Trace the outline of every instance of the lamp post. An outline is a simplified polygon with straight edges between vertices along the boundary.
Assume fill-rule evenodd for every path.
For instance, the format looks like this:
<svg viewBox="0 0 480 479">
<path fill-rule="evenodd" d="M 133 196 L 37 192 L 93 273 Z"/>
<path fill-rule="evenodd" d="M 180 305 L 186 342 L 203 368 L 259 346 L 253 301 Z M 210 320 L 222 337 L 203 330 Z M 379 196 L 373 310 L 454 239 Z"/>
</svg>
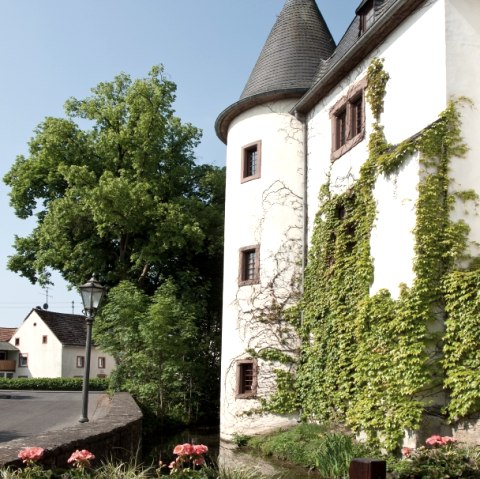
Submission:
<svg viewBox="0 0 480 479">
<path fill-rule="evenodd" d="M 88 416 L 88 399 L 89 385 L 90 363 L 91 349 L 92 327 L 95 315 L 98 309 L 106 289 L 96 280 L 95 275 L 93 275 L 91 279 L 79 287 L 84 308 L 86 327 L 85 369 L 82 392 L 82 413 L 79 422 L 83 423 L 89 421 Z"/>
</svg>

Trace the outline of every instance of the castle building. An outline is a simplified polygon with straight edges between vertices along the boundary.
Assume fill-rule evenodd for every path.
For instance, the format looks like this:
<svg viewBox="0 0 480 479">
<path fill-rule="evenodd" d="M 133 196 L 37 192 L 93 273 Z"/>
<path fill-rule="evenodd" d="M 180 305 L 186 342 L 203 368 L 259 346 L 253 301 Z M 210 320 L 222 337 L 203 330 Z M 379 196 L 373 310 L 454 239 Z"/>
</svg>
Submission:
<svg viewBox="0 0 480 479">
<path fill-rule="evenodd" d="M 461 110 L 461 135 L 468 149 L 460 158 L 451 158 L 448 174 L 450 190 L 480 193 L 480 85 L 480 2 L 476 0 L 361 0 L 350 25 L 337 46 L 315 0 L 286 0 L 240 97 L 220 114 L 215 125 L 218 137 L 227 145 L 227 160 L 221 409 L 221 439 L 230 440 L 237 434 L 252 435 L 297 422 L 297 414 L 265 413 L 264 402 L 277 390 L 278 370 L 289 369 L 274 353 L 295 357 L 305 342 L 315 342 L 314 332 L 299 340 L 285 315 L 305 294 L 305 269 L 310 262 L 318 212 L 325 203 L 319 193 L 328 184 L 328 198 L 348 196 L 362 178 L 362 168 L 372 156 L 371 134 L 381 130 L 389 153 L 399 145 L 420 138 L 449 106 L 449 101 L 469 98 Z M 422 154 L 414 149 L 402 153 L 402 164 L 392 175 L 384 169 L 373 179 L 372 195 L 376 214 L 367 240 L 372 271 L 368 286 L 370 296 L 386 290 L 394 300 L 400 297 L 402 287 L 413 288 L 419 274 L 415 264 L 419 251 L 416 233 L 420 187 L 428 169 L 422 162 Z M 480 243 L 480 223 L 473 203 L 456 202 L 450 209 L 449 219 L 468 225 L 468 244 Z M 374 111 L 367 95 L 371 65 L 380 65 L 388 80 L 379 111 Z M 448 401 L 448 394 L 441 390 L 435 401 L 443 407 Z M 341 222 L 346 210 L 336 207 L 337 221 Z M 320 291 L 329 287 L 328 280 L 315 285 Z M 339 241 L 332 233 L 327 242 Z M 325 259 L 335 268 L 334 259 Z M 477 255 L 472 245 L 468 253 Z M 446 318 L 438 313 L 440 323 Z M 353 226 L 348 234 L 356 234 Z M 349 248 L 357 248 L 354 240 Z"/>
</svg>

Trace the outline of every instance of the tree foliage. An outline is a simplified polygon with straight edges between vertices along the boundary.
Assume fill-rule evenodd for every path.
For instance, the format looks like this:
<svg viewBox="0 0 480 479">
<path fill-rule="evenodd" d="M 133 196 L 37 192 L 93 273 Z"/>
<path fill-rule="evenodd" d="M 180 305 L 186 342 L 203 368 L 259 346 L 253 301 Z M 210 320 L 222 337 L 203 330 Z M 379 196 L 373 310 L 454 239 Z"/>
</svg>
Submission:
<svg viewBox="0 0 480 479">
<path fill-rule="evenodd" d="M 9 260 L 8 267 L 33 282 L 48 282 L 50 270 L 58 270 L 70 284 L 81 284 L 94 270 L 101 280 L 112 286 L 125 279 L 139 282 L 144 290 L 151 293 L 169 276 L 175 276 L 186 270 L 203 274 L 210 260 L 218 258 L 221 247 L 223 219 L 223 170 L 207 165 L 195 165 L 194 150 L 200 139 L 200 131 L 190 124 L 183 124 L 173 113 L 176 85 L 165 78 L 162 67 L 154 67 L 146 78 L 133 81 L 127 74 L 120 74 L 111 82 L 101 83 L 92 89 L 92 96 L 82 100 L 71 98 L 65 104 L 66 118 L 46 118 L 37 128 L 29 144 L 29 157 L 19 156 L 3 180 L 11 187 L 10 198 L 12 207 L 19 218 L 36 217 L 37 225 L 29 236 L 15 239 L 15 253 Z M 89 127 L 82 130 L 76 121 Z"/>
<path fill-rule="evenodd" d="M 29 236 L 15 238 L 15 252 L 9 259 L 8 268 L 35 283 L 47 284 L 52 270 L 57 270 L 72 285 L 82 284 L 94 272 L 110 290 L 104 312 L 96 320 L 96 342 L 118 360 L 117 386 L 131 390 L 153 412 L 184 420 L 201 417 L 192 409 L 215 411 L 219 386 L 219 342 L 222 272 L 224 197 L 224 168 L 195 164 L 194 151 L 201 137 L 200 131 L 190 124 L 184 123 L 173 113 L 176 85 L 166 78 L 162 66 L 155 66 L 144 79 L 133 80 L 126 74 L 117 75 L 112 82 L 99 83 L 83 101 L 71 97 L 65 104 L 66 118 L 47 118 L 37 127 L 29 144 L 29 156 L 19 156 L 3 180 L 11 187 L 10 198 L 12 207 L 20 218 L 36 217 L 36 225 Z"/>
<path fill-rule="evenodd" d="M 95 322 L 95 337 L 105 350 L 115 356 L 118 364 L 113 377 L 113 385 L 131 392 L 150 414 L 164 421 L 188 423 L 211 419 L 215 416 L 218 407 L 219 361 L 219 321 L 204 322 L 208 312 L 207 304 L 194 301 L 169 280 L 160 286 L 151 298 L 136 286 L 126 280 L 110 291 L 109 300 L 101 312 L 101 321 Z"/>
</svg>

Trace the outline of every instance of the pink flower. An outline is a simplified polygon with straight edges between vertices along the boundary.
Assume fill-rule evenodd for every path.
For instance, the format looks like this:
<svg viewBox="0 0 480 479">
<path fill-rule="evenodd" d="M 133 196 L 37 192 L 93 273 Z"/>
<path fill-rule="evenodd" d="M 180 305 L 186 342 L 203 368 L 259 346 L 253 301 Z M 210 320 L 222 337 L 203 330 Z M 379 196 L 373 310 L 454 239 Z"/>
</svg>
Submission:
<svg viewBox="0 0 480 479">
<path fill-rule="evenodd" d="M 193 445 L 189 443 L 176 445 L 173 451 L 178 457 L 169 466 L 171 470 L 171 474 L 177 471 L 180 471 L 185 468 L 190 468 L 193 464 L 193 467 L 197 466 L 201 466 L 205 464 L 205 460 L 203 454 L 208 453 L 208 447 L 202 444 L 197 445 Z"/>
<path fill-rule="evenodd" d="M 427 445 L 432 445 L 430 446 L 439 445 L 443 445 L 442 437 L 438 435 L 433 435 L 428 438 L 425 441 Z"/>
<path fill-rule="evenodd" d="M 208 447 L 204 445 L 200 444 L 201 445 L 195 445 L 193 446 L 194 450 L 194 453 L 199 455 L 204 454 L 208 452 Z"/>
<path fill-rule="evenodd" d="M 443 436 L 442 439 L 443 444 L 447 444 L 456 442 L 458 441 L 454 438 L 449 436 Z"/>
<path fill-rule="evenodd" d="M 412 453 L 412 449 L 408 447 L 403 447 L 401 450 L 402 455 L 406 458 L 410 457 L 411 453 Z"/>
<path fill-rule="evenodd" d="M 456 439 L 452 437 L 448 436 L 445 436 L 433 435 L 425 440 L 427 445 L 435 446 L 437 445 L 442 446 L 447 444 L 456 442 Z"/>
<path fill-rule="evenodd" d="M 42 457 L 44 453 L 44 449 L 40 447 L 27 447 L 22 450 L 18 453 L 18 457 L 25 463 L 30 462 L 35 462 L 37 461 Z"/>
<path fill-rule="evenodd" d="M 179 445 L 178 445 L 174 448 L 173 453 L 177 455 L 190 455 L 195 453 L 194 448 L 191 444 L 187 443 Z"/>
<path fill-rule="evenodd" d="M 85 450 L 77 450 L 73 452 L 69 459 L 66 461 L 69 463 L 74 463 L 74 466 L 80 468 L 87 467 L 85 466 L 90 466 L 90 461 L 96 458 L 95 457 L 90 451 L 83 449 Z"/>
</svg>

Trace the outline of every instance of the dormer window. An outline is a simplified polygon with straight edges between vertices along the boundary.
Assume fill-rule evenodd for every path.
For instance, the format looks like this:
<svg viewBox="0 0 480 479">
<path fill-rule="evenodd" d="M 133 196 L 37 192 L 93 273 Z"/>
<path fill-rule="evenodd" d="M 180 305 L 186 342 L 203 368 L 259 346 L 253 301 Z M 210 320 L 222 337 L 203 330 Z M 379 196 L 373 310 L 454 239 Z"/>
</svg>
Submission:
<svg viewBox="0 0 480 479">
<path fill-rule="evenodd" d="M 374 0 L 364 0 L 361 4 L 356 11 L 357 15 L 359 15 L 360 19 L 360 30 L 359 34 L 362 35 L 373 25 L 374 21 Z"/>
</svg>

